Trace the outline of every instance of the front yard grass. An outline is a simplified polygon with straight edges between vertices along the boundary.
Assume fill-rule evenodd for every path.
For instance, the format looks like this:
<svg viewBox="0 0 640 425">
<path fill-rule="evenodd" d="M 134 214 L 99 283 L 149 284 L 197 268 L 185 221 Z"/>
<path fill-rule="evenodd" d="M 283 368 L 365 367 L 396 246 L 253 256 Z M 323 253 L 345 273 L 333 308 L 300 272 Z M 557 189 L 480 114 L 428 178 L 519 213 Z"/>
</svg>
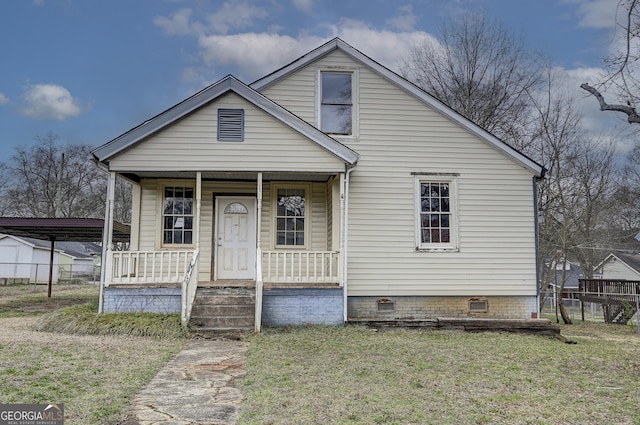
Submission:
<svg viewBox="0 0 640 425">
<path fill-rule="evenodd" d="M 150 319 L 145 315 L 112 315 L 97 315 L 98 286 L 92 285 L 54 286 L 52 298 L 46 298 L 46 288 L 24 286 L 0 286 L 0 403 L 65 403 L 65 424 L 72 425 L 105 424 L 138 424 L 129 412 L 131 399 L 136 392 L 145 385 L 160 368 L 185 346 L 188 340 L 183 337 L 169 337 L 165 335 L 180 335 L 179 318 L 166 317 Z M 35 332 L 36 323 L 41 328 L 67 332 Z M 133 336 L 140 334 L 163 335 L 165 337 Z"/>
<path fill-rule="evenodd" d="M 588 323 L 562 327 L 562 334 L 576 341 L 576 345 L 565 344 L 553 338 L 515 334 L 404 330 L 375 331 L 355 326 L 330 328 L 316 327 L 282 330 L 268 330 L 252 339 L 244 389 L 247 395 L 240 424 L 472 424 L 640 424 L 640 355 L 640 340 L 634 327 Z"/>
</svg>

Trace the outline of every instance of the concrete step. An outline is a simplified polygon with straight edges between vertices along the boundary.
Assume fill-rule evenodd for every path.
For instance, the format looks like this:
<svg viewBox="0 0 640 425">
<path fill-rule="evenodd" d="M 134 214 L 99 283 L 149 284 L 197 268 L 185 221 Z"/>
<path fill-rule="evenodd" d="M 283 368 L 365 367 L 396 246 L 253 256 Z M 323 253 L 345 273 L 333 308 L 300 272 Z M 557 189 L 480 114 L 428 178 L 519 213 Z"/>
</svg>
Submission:
<svg viewBox="0 0 640 425">
<path fill-rule="evenodd" d="M 209 295 L 197 294 L 194 301 L 194 305 L 251 305 L 255 303 L 255 294 L 221 294 Z"/>
<path fill-rule="evenodd" d="M 253 331 L 255 323 L 255 289 L 250 287 L 221 286 L 217 287 L 198 288 L 195 298 L 191 316 L 190 324 L 193 334 L 224 335 L 232 333 Z"/>
<path fill-rule="evenodd" d="M 255 304 L 250 304 L 204 304 L 194 305 L 192 311 L 192 317 L 209 317 L 228 316 L 233 317 L 254 316 L 255 312 Z"/>
<path fill-rule="evenodd" d="M 236 328 L 240 329 L 249 327 L 253 328 L 255 321 L 254 317 L 244 316 L 246 317 L 191 317 L 190 323 L 192 328 Z"/>
</svg>

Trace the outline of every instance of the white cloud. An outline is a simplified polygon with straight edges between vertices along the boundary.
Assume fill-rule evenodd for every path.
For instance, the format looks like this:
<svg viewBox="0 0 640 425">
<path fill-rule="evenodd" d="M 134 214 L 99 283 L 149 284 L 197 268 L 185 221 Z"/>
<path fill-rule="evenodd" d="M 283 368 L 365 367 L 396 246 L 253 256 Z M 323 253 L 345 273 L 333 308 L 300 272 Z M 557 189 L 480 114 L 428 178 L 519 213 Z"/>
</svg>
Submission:
<svg viewBox="0 0 640 425">
<path fill-rule="evenodd" d="M 386 24 L 390 27 L 402 31 L 412 31 L 417 23 L 419 18 L 413 13 L 413 9 L 412 5 L 405 5 L 399 9 L 398 14 L 394 17 L 387 19 Z"/>
<path fill-rule="evenodd" d="M 232 35 L 214 35 L 201 37 L 199 41 L 202 52 L 202 57 L 206 64 L 214 66 L 235 66 L 239 68 L 242 75 L 249 78 L 256 78 L 274 70 L 284 65 L 305 53 L 315 46 L 321 44 L 324 40 L 318 37 L 310 36 L 295 38 L 285 35 L 265 33 L 244 33 Z"/>
<path fill-rule="evenodd" d="M 589 67 L 570 69 L 555 67 L 553 72 L 557 85 L 573 97 L 577 110 L 581 113 L 582 119 L 581 123 L 587 134 L 605 140 L 614 140 L 619 150 L 623 153 L 629 150 L 632 144 L 628 131 L 633 130 L 626 121 L 626 117 L 622 114 L 608 111 L 601 111 L 597 100 L 587 92 L 580 88 L 580 84 L 587 82 L 599 81 L 604 71 L 602 68 Z M 615 103 L 615 99 L 608 99 L 611 103 Z"/>
<path fill-rule="evenodd" d="M 198 32 L 198 28 L 197 24 L 193 24 L 189 21 L 193 10 L 186 8 L 184 8 L 179 10 L 169 18 L 161 16 L 156 17 L 153 21 L 154 24 L 162 28 L 164 32 L 170 35 L 184 35 L 193 34 Z"/>
<path fill-rule="evenodd" d="M 39 119 L 52 119 L 61 121 L 78 115 L 83 111 L 77 99 L 73 98 L 70 92 L 65 88 L 61 86 L 53 84 L 35 84 L 29 86 L 23 95 L 23 99 L 25 105 L 20 112 L 29 117 Z"/>
<path fill-rule="evenodd" d="M 267 17 L 268 13 L 260 7 L 252 6 L 246 0 L 232 0 L 224 3 L 223 7 L 215 13 L 208 15 L 207 20 L 211 29 L 218 33 L 226 34 L 231 29 L 240 29 L 250 27 L 253 23 L 254 19 L 262 19 Z"/>
<path fill-rule="evenodd" d="M 291 2 L 296 9 L 302 11 L 309 11 L 312 9 L 313 5 L 313 0 L 291 0 Z"/>
<path fill-rule="evenodd" d="M 9 103 L 10 101 L 10 99 L 4 95 L 4 94 L 0 92 L 0 105 L 4 105 Z"/>
<path fill-rule="evenodd" d="M 616 22 L 616 12 L 620 12 L 617 1 L 607 0 L 565 0 L 566 3 L 577 4 L 580 17 L 579 26 L 583 27 L 603 29 L 614 29 Z"/>
<path fill-rule="evenodd" d="M 254 79 L 267 74 L 294 60 L 332 38 L 339 37 L 373 59 L 392 69 L 396 67 L 400 59 L 406 57 L 411 47 L 428 39 L 435 40 L 430 34 L 421 31 L 405 32 L 382 31 L 373 29 L 363 22 L 354 20 L 341 20 L 337 25 L 327 26 L 327 37 L 303 35 L 297 37 L 268 33 L 245 33 L 230 35 L 212 35 L 199 37 L 199 41 L 203 61 L 210 67 L 238 67 L 241 78 Z"/>
<path fill-rule="evenodd" d="M 166 34 L 171 35 L 196 35 L 200 36 L 212 33 L 219 34 L 226 34 L 233 29 L 243 29 L 253 25 L 254 20 L 266 18 L 268 14 L 266 10 L 262 8 L 250 5 L 248 1 L 244 0 L 231 0 L 224 3 L 222 7 L 214 13 L 210 13 L 205 16 L 204 21 L 200 21 L 192 18 L 196 14 L 191 8 L 182 8 L 169 17 L 157 16 L 153 21 L 153 23 L 163 29 Z"/>
</svg>

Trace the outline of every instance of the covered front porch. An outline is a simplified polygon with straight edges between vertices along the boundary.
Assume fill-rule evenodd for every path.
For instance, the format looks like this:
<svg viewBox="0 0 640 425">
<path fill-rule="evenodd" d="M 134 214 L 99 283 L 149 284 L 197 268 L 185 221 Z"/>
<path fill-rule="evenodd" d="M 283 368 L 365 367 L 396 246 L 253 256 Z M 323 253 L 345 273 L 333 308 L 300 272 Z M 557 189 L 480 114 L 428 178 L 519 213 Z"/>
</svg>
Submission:
<svg viewBox="0 0 640 425">
<path fill-rule="evenodd" d="M 103 285 L 108 292 L 128 294 L 148 292 L 148 296 L 134 303 L 151 311 L 153 300 L 160 300 L 165 312 L 179 310 L 185 325 L 190 321 L 196 294 L 207 288 L 253 287 L 255 293 L 255 329 L 259 330 L 263 319 L 263 304 L 273 316 L 273 308 L 288 297 L 298 298 L 305 294 L 321 298 L 330 293 L 334 304 L 339 300 L 340 314 L 344 317 L 344 270 L 345 222 L 348 173 L 226 173 L 196 172 L 137 175 L 133 182 L 133 206 L 132 235 L 129 250 L 115 251 L 111 242 L 106 240 L 107 251 L 104 263 Z M 107 296 L 101 306 L 102 311 L 125 311 L 123 297 L 116 301 Z M 111 173 L 111 180 L 115 183 L 116 173 Z"/>
</svg>

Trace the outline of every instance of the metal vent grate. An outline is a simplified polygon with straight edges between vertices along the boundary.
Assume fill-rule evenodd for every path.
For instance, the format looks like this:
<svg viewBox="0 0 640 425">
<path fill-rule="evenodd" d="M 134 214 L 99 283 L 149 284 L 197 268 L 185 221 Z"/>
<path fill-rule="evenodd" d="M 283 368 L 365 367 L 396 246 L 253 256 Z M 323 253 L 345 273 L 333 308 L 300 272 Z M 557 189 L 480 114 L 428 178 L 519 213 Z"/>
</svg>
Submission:
<svg viewBox="0 0 640 425">
<path fill-rule="evenodd" d="M 488 310 L 488 301 L 486 300 L 470 300 L 469 303 L 469 312 L 487 312 Z"/>
<path fill-rule="evenodd" d="M 244 133 L 244 109 L 218 109 L 218 133 L 217 137 L 219 141 L 230 141 L 239 142 L 243 141 Z"/>
<path fill-rule="evenodd" d="M 387 299 L 379 299 L 377 302 L 377 311 L 380 312 L 394 312 L 395 310 L 395 301 Z"/>
</svg>

